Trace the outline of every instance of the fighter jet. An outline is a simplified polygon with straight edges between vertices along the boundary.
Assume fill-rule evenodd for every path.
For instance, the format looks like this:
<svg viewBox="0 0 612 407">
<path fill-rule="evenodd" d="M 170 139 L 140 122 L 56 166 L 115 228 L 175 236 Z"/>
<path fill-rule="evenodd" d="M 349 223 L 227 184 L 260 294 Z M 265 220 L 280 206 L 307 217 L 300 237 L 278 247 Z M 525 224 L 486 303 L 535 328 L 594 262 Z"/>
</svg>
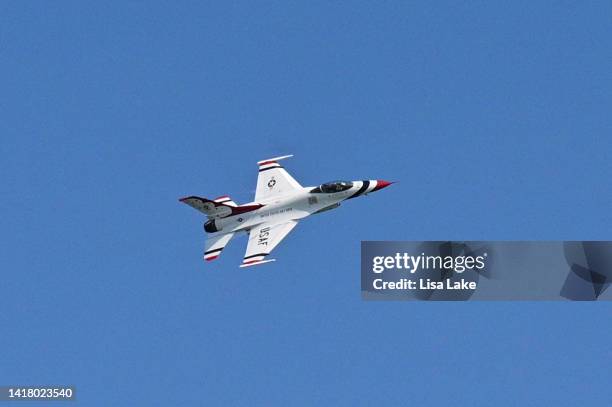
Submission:
<svg viewBox="0 0 612 407">
<path fill-rule="evenodd" d="M 258 162 L 259 171 L 254 201 L 243 205 L 238 205 L 228 196 L 221 196 L 212 200 L 196 196 L 182 197 L 180 201 L 205 214 L 209 218 L 204 224 L 204 229 L 208 234 L 205 246 L 204 259 L 208 261 L 217 259 L 230 240 L 238 233 L 248 233 L 248 242 L 246 252 L 240 268 L 267 263 L 276 260 L 266 258 L 278 244 L 290 233 L 300 220 L 309 216 L 339 207 L 341 201 L 358 197 L 384 188 L 393 183 L 383 180 L 343 181 L 335 181 L 324 183 L 318 186 L 302 187 L 278 162 L 293 155 L 288 155 L 264 160 Z"/>
</svg>

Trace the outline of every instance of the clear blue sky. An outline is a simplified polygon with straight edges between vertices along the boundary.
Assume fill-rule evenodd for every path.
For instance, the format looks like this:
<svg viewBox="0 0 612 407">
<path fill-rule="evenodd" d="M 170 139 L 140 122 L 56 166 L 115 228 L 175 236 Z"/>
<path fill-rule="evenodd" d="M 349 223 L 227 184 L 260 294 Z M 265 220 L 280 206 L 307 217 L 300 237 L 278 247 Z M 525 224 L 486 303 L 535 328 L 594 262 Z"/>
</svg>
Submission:
<svg viewBox="0 0 612 407">
<path fill-rule="evenodd" d="M 75 384 L 82 406 L 338 405 L 607 406 L 612 398 L 610 303 L 371 303 L 360 299 L 359 252 L 360 240 L 493 239 L 611 239 L 612 73 L 610 3 L 540 2 L 420 3 L 254 2 L 208 4 L 171 1 L 87 4 L 83 2 L 3 2 L 0 6 L 0 179 L 1 187 L 0 384 Z M 253 198 L 258 160 L 290 152 L 296 155 L 286 166 L 303 185 L 335 179 L 385 178 L 401 183 L 301 223 L 275 253 L 276 263 L 246 270 L 238 268 L 247 240 L 233 240 L 217 262 L 203 263 L 203 217 L 176 199 L 191 194 L 212 197 L 227 193 L 241 203 Z"/>
</svg>

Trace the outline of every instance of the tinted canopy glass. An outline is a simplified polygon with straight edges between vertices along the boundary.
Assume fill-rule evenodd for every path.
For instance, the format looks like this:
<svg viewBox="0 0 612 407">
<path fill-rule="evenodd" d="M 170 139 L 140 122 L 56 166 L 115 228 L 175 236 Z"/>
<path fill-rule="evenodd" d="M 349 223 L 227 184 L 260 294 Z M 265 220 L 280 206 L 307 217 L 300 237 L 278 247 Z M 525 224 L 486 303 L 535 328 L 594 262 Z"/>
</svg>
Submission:
<svg viewBox="0 0 612 407">
<path fill-rule="evenodd" d="M 344 191 L 351 188 L 353 185 L 353 183 L 349 181 L 334 181 L 328 182 L 323 184 L 316 188 L 311 191 L 313 193 L 334 193 Z"/>
</svg>

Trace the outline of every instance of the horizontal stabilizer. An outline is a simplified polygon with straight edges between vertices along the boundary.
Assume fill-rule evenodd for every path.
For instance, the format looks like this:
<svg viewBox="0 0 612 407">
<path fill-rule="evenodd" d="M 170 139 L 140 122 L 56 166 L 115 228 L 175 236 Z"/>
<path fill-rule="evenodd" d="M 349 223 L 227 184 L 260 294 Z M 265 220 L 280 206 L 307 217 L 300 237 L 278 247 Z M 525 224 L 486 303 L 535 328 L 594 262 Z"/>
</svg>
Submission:
<svg viewBox="0 0 612 407">
<path fill-rule="evenodd" d="M 203 213 L 212 218 L 220 217 L 221 218 L 239 214 L 256 210 L 264 206 L 260 204 L 238 206 L 230 204 L 231 200 L 229 201 L 217 202 L 216 200 L 212 200 L 195 196 L 184 197 L 178 200 Z"/>
<path fill-rule="evenodd" d="M 218 258 L 222 251 L 226 246 L 234 235 L 234 232 L 228 233 L 216 236 L 209 236 L 206 241 L 204 257 L 204 260 L 209 261 L 216 260 L 214 259 Z"/>
</svg>

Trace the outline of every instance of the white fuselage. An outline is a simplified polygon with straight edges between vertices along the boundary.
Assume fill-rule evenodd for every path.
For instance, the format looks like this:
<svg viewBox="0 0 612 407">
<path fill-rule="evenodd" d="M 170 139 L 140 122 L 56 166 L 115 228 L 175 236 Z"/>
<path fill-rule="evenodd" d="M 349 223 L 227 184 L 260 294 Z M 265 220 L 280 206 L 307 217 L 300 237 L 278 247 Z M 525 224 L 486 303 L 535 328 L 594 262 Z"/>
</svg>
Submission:
<svg viewBox="0 0 612 407">
<path fill-rule="evenodd" d="M 311 192 L 317 187 L 305 187 L 300 190 L 266 200 L 250 203 L 245 205 L 259 204 L 264 206 L 254 211 L 216 219 L 217 234 L 232 232 L 247 232 L 252 228 L 264 222 L 279 223 L 291 220 L 298 220 L 321 211 L 338 207 L 340 202 L 352 197 L 356 197 L 374 190 L 376 186 L 376 181 L 354 181 L 351 187 L 343 191 L 330 193 L 322 192 Z"/>
</svg>

